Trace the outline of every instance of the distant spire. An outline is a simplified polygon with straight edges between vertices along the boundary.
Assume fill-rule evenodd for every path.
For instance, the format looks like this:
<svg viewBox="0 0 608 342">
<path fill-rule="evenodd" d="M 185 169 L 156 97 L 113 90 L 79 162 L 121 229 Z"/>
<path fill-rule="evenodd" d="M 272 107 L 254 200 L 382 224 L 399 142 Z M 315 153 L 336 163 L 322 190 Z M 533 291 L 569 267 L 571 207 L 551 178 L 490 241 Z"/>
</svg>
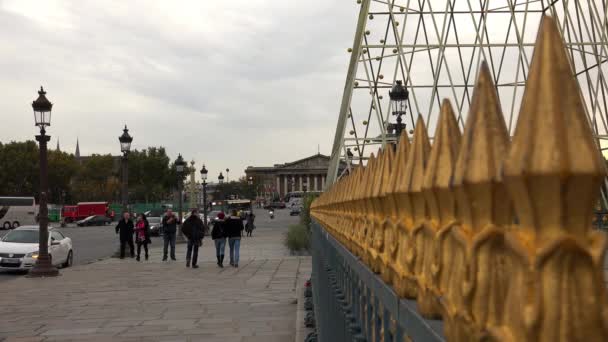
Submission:
<svg viewBox="0 0 608 342">
<path fill-rule="evenodd" d="M 59 139 L 58 137 L 57 142 L 56 151 L 59 152 L 60 152 L 60 148 Z"/>
<path fill-rule="evenodd" d="M 79 140 L 77 137 L 77 143 L 76 147 L 75 156 L 76 158 L 80 158 Z"/>
<path fill-rule="evenodd" d="M 318 155 L 320 155 L 320 144 L 318 144 Z"/>
</svg>

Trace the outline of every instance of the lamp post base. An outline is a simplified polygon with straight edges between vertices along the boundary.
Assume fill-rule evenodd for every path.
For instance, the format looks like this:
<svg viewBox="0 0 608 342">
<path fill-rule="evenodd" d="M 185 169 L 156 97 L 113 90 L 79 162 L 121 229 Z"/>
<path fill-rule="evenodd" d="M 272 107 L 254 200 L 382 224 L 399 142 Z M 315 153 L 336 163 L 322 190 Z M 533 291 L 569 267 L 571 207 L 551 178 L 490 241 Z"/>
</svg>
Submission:
<svg viewBox="0 0 608 342">
<path fill-rule="evenodd" d="M 28 272 L 28 277 L 55 277 L 59 275 L 58 269 L 51 264 L 50 259 L 44 260 L 39 259 L 32 269 Z"/>
</svg>

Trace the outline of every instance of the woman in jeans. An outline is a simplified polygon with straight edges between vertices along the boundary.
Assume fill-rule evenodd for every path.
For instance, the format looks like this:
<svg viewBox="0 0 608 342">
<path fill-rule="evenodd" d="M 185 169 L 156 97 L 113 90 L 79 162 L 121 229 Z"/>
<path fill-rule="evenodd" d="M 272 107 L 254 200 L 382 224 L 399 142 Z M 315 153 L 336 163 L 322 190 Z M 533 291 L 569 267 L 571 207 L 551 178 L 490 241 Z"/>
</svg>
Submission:
<svg viewBox="0 0 608 342">
<path fill-rule="evenodd" d="M 136 260 L 140 262 L 140 256 L 142 244 L 144 246 L 145 254 L 145 259 L 148 260 L 148 243 L 150 243 L 149 224 L 145 215 L 143 213 L 138 216 L 137 222 L 135 226 L 135 231 L 137 247 L 137 255 Z"/>
<path fill-rule="evenodd" d="M 236 210 L 232 210 L 231 215 L 228 219 L 225 220 L 225 234 L 228 238 L 229 242 L 230 256 L 230 265 L 234 267 L 238 267 L 239 260 L 240 256 L 240 244 L 242 235 L 244 228 L 243 221 L 240 216 L 238 216 Z"/>
<path fill-rule="evenodd" d="M 216 250 L 217 264 L 219 267 L 223 268 L 224 253 L 226 241 L 225 228 L 224 230 L 225 220 L 224 222 L 225 214 L 221 211 L 217 216 L 213 223 L 213 228 L 211 234 L 214 241 Z"/>
</svg>

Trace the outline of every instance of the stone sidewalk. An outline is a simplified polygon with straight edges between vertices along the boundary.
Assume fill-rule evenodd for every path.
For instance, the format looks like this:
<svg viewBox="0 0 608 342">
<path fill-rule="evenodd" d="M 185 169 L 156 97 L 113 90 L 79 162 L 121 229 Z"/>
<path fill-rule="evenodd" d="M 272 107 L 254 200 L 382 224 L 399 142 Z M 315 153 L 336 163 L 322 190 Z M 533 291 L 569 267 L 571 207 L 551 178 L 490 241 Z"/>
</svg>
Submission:
<svg viewBox="0 0 608 342">
<path fill-rule="evenodd" d="M 293 341 L 295 337 L 296 303 L 296 282 L 303 282 L 310 274 L 310 257 L 290 257 L 282 242 L 286 229 L 257 228 L 254 238 L 242 238 L 240 268 L 226 267 L 220 270 L 215 263 L 215 254 L 211 239 L 204 241 L 199 269 L 185 268 L 185 244 L 178 245 L 178 262 L 161 262 L 161 246 L 153 246 L 149 261 L 109 259 L 96 263 L 63 270 L 60 277 L 45 279 L 20 278 L 3 284 L 0 299 L 3 317 L 0 321 L 0 341 L 238 341 L 242 342 L 265 341 Z"/>
</svg>

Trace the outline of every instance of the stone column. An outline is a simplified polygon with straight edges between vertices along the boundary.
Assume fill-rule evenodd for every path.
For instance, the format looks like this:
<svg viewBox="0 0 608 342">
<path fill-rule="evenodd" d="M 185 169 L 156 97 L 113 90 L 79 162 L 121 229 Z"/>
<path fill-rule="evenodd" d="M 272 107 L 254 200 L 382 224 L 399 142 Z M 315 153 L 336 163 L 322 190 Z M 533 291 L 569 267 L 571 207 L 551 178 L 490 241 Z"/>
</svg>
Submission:
<svg viewBox="0 0 608 342">
<path fill-rule="evenodd" d="M 303 191 L 303 176 L 301 175 L 298 176 L 299 180 L 299 191 Z"/>
<path fill-rule="evenodd" d="M 321 181 L 322 181 L 321 184 L 322 190 L 326 188 L 325 187 L 326 175 L 323 175 Z"/>
<path fill-rule="evenodd" d="M 276 192 L 280 194 L 280 176 L 276 176 Z"/>
<path fill-rule="evenodd" d="M 286 195 L 288 191 L 288 177 L 289 179 L 288 175 L 284 175 L 284 193 L 280 195 L 282 196 L 280 197 L 282 197 Z"/>
<path fill-rule="evenodd" d="M 307 191 L 311 191 L 311 188 L 310 175 L 307 175 L 307 180 L 306 185 Z"/>
<path fill-rule="evenodd" d="M 314 176 L 314 186 L 313 190 L 316 191 L 318 191 L 318 175 L 314 175 L 313 178 Z"/>
</svg>

